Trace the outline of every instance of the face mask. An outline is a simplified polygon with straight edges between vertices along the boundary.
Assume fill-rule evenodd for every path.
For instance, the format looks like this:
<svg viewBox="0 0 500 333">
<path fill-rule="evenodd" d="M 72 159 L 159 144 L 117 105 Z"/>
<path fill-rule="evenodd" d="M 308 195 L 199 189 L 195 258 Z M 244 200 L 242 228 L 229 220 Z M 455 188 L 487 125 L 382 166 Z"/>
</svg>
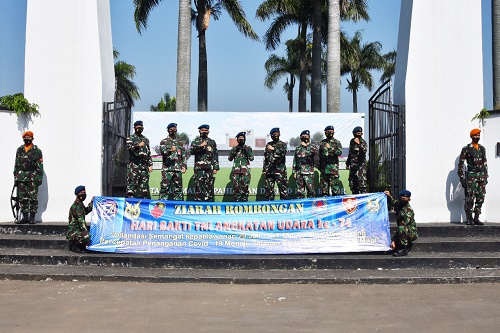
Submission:
<svg viewBox="0 0 500 333">
<path fill-rule="evenodd" d="M 239 139 L 238 142 L 239 145 L 241 146 L 245 144 L 245 139 Z"/>
<path fill-rule="evenodd" d="M 472 138 L 472 142 L 477 144 L 479 142 L 480 138 Z"/>
<path fill-rule="evenodd" d="M 330 139 L 333 138 L 333 134 L 331 133 L 326 133 L 326 138 Z"/>
<path fill-rule="evenodd" d="M 174 137 L 176 135 L 177 131 L 175 130 L 169 130 L 168 132 L 171 137 Z"/>
<path fill-rule="evenodd" d="M 141 134 L 143 132 L 143 128 L 136 128 L 135 131 L 136 134 Z"/>
<path fill-rule="evenodd" d="M 302 137 L 299 139 L 303 142 L 308 143 L 309 142 L 309 138 Z"/>
<path fill-rule="evenodd" d="M 209 135 L 208 134 L 207 132 L 202 132 L 201 134 L 200 132 L 200 137 L 205 138 Z"/>
<path fill-rule="evenodd" d="M 399 207 L 403 208 L 404 207 L 408 204 L 408 201 L 402 199 L 398 199 L 399 205 Z"/>
<path fill-rule="evenodd" d="M 82 194 L 78 196 L 78 197 L 82 202 L 85 201 L 85 200 L 87 196 L 86 194 Z"/>
<path fill-rule="evenodd" d="M 279 139 L 279 135 L 272 135 L 272 140 L 274 141 L 278 141 Z"/>
<path fill-rule="evenodd" d="M 26 145 L 30 145 L 32 142 L 32 140 L 28 140 L 26 139 L 24 140 L 23 140 Z"/>
</svg>

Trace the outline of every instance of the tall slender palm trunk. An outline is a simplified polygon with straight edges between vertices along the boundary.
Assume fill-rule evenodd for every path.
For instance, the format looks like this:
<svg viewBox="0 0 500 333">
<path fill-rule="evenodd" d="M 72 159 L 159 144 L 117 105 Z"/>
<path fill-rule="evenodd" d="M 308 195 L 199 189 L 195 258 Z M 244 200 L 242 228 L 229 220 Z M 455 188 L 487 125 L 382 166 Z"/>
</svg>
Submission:
<svg viewBox="0 0 500 333">
<path fill-rule="evenodd" d="M 322 14 L 322 0 L 313 0 L 313 36 L 312 59 L 311 89 L 311 112 L 322 112 L 321 108 L 322 96 L 321 91 L 322 87 L 321 80 L 321 36 Z"/>
<path fill-rule="evenodd" d="M 328 0 L 328 38 L 327 61 L 327 112 L 332 113 L 340 112 L 340 13 L 339 0 Z"/>
<path fill-rule="evenodd" d="M 500 107 L 500 30 L 499 26 L 500 22 L 500 0 L 492 0 L 492 52 L 493 74 L 493 98 L 494 108 Z"/>
<path fill-rule="evenodd" d="M 191 66 L 191 0 L 179 0 L 179 10 L 178 33 L 177 60 L 176 87 L 176 111 L 190 111 L 190 88 Z"/>
<path fill-rule="evenodd" d="M 306 93 L 307 87 L 306 82 L 307 78 L 306 53 L 306 47 L 307 27 L 307 23 L 302 23 L 299 34 L 300 36 L 300 61 L 299 84 L 299 95 L 298 112 L 306 112 Z"/>
</svg>

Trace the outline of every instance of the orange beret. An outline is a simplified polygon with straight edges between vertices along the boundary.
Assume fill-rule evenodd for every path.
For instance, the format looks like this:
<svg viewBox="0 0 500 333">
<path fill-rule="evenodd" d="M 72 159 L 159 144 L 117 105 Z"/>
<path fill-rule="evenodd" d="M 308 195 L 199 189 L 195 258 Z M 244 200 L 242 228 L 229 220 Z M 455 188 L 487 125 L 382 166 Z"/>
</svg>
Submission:
<svg viewBox="0 0 500 333">
<path fill-rule="evenodd" d="M 473 128 L 475 129 L 471 130 L 470 135 L 471 137 L 475 135 L 480 134 L 481 130 L 477 128 Z"/>
<path fill-rule="evenodd" d="M 22 134 L 22 138 L 27 137 L 25 136 L 29 136 L 33 137 L 34 135 L 32 131 L 27 131 Z"/>
</svg>

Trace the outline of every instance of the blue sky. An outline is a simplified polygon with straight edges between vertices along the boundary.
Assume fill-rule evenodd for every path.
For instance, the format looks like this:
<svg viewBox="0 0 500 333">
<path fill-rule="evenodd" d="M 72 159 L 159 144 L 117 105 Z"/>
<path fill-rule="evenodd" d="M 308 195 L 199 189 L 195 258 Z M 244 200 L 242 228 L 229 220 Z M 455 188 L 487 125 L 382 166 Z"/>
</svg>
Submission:
<svg viewBox="0 0 500 333">
<path fill-rule="evenodd" d="M 208 105 L 209 111 L 288 111 L 288 102 L 282 87 L 285 81 L 278 83 L 272 92 L 263 86 L 266 73 L 263 65 L 271 54 L 284 55 L 283 46 L 272 52 L 266 51 L 262 42 L 256 42 L 244 37 L 236 28 L 225 12 L 218 21 L 211 20 L 207 33 L 208 77 L 209 90 Z M 120 52 L 119 59 L 136 66 L 137 75 L 134 80 L 139 88 L 142 100 L 136 101 L 135 111 L 147 111 L 151 104 L 157 104 L 165 92 L 175 97 L 177 30 L 178 2 L 165 0 L 151 13 L 147 30 L 139 34 L 136 29 L 133 17 L 133 0 L 110 0 L 114 48 Z M 0 0 L 0 96 L 22 92 L 24 83 L 24 53 L 26 9 L 26 0 Z M 396 50 L 401 0 L 368 0 L 371 21 L 367 23 L 342 23 L 342 28 L 350 37 L 358 30 L 363 30 L 363 38 L 365 42 L 380 41 L 383 46 L 382 53 Z M 492 108 L 491 59 L 491 0 L 482 0 L 483 14 L 483 42 L 485 85 L 485 107 Z M 191 108 L 196 111 L 197 103 L 198 43 L 195 29 L 193 29 L 192 52 Z M 248 20 L 258 35 L 262 37 L 270 23 L 255 19 L 255 12 L 261 0 L 242 0 Z M 352 112 L 352 95 L 346 91 L 346 77 L 342 79 L 341 98 L 341 112 Z M 358 111 L 368 113 L 368 100 L 372 93 L 363 88 L 358 95 Z M 285 32 L 282 42 L 295 37 L 296 27 Z M 294 111 L 297 109 L 298 85 L 294 92 Z M 326 95 L 323 90 L 323 112 L 326 111 Z M 373 73 L 378 88 L 380 73 Z M 306 108 L 310 108 L 309 95 Z"/>
</svg>

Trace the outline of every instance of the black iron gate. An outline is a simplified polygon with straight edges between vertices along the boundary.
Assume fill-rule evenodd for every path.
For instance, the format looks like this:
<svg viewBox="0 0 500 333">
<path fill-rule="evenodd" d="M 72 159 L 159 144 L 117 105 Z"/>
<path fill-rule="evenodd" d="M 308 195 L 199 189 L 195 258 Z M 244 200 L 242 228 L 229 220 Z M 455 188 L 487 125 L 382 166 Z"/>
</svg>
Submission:
<svg viewBox="0 0 500 333">
<path fill-rule="evenodd" d="M 102 179 L 102 187 L 104 196 L 124 197 L 126 193 L 126 169 L 128 158 L 126 146 L 126 138 L 128 137 L 131 126 L 131 104 L 118 89 L 113 103 L 104 103 L 103 110 L 103 159 L 102 164 L 103 168 Z"/>
<path fill-rule="evenodd" d="M 405 143 L 405 113 L 404 106 L 394 105 L 392 103 L 391 81 L 388 80 L 373 94 L 369 101 L 369 186 L 370 192 L 377 192 L 389 190 L 394 194 L 405 188 L 406 184 L 406 166 Z"/>
</svg>

